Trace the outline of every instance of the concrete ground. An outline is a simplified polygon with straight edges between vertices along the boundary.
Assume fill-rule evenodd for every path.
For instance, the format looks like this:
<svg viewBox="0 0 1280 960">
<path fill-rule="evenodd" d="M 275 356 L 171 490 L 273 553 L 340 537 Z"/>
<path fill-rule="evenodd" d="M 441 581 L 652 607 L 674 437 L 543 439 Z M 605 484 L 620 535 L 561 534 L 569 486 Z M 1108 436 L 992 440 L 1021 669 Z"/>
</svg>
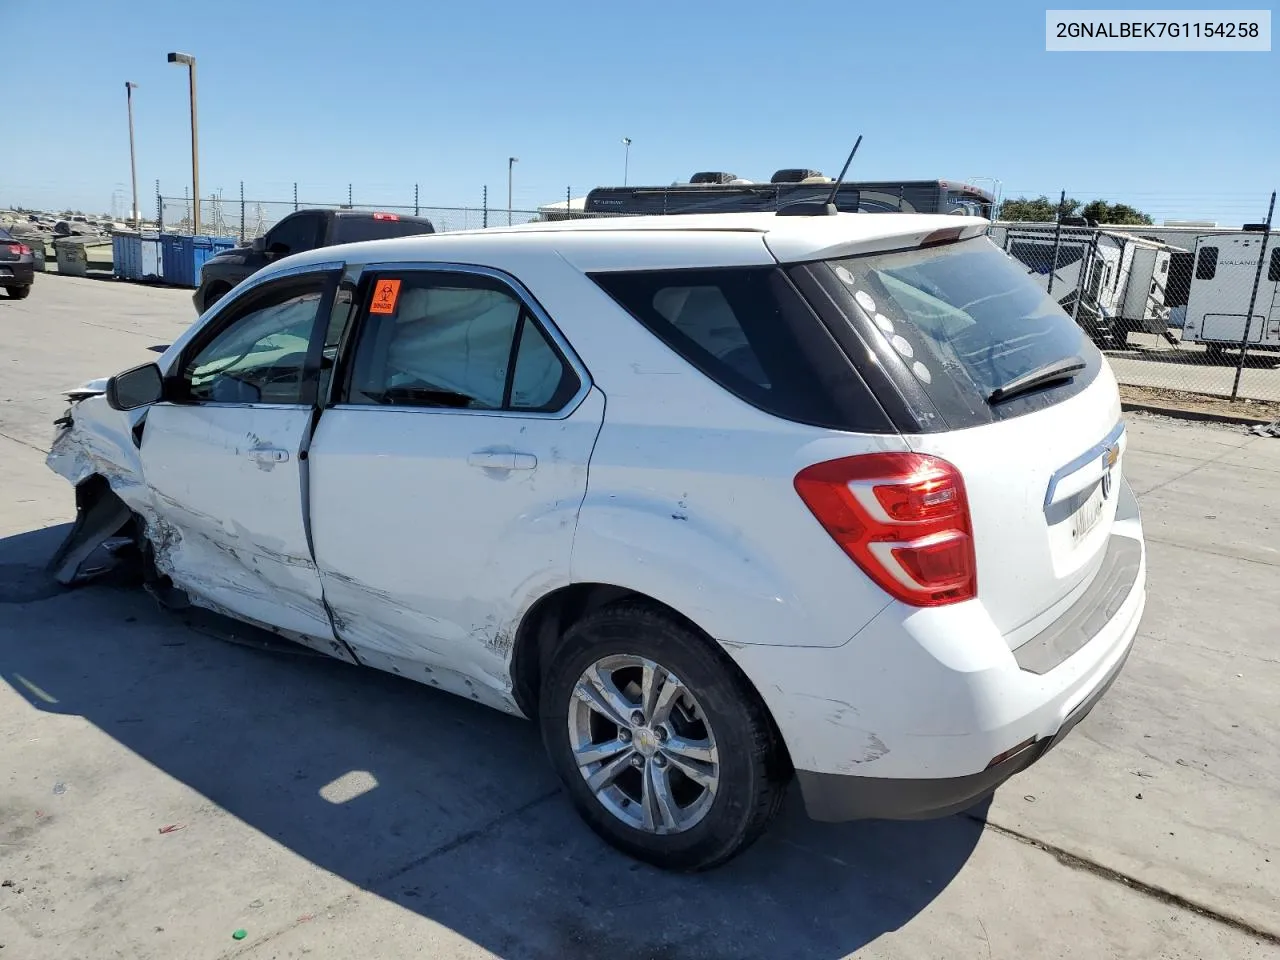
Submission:
<svg viewBox="0 0 1280 960">
<path fill-rule="evenodd" d="M 1237 350 L 1228 350 L 1222 358 L 1211 358 L 1200 344 L 1180 344 L 1176 347 L 1156 335 L 1130 333 L 1126 350 L 1106 350 L 1107 355 L 1120 382 L 1136 386 L 1178 390 L 1226 397 L 1230 397 L 1235 379 L 1239 354 Z M 1255 400 L 1280 401 L 1280 352 L 1253 350 L 1247 354 L 1239 381 L 1238 396 Z"/>
<path fill-rule="evenodd" d="M 931 823 L 810 824 L 794 796 L 768 836 L 741 858 L 707 876 L 668 876 L 612 853 L 582 826 L 557 791 L 533 726 L 397 678 L 320 659 L 235 646 L 160 610 L 144 593 L 104 584 L 60 592 L 39 573 L 72 516 L 70 488 L 42 465 L 61 389 L 149 358 L 148 345 L 169 342 L 193 317 L 187 292 L 42 276 L 27 302 L 0 300 L 0 898 L 0 959 L 103 958 L 617 958 L 644 960 L 877 957 L 1255 958 L 1280 956 L 1280 666 L 1276 503 L 1280 502 L 1280 441 L 1250 437 L 1241 430 L 1133 417 L 1126 471 L 1141 498 L 1150 548 L 1150 601 L 1136 650 L 1112 692 L 1058 749 L 969 814 Z"/>
</svg>

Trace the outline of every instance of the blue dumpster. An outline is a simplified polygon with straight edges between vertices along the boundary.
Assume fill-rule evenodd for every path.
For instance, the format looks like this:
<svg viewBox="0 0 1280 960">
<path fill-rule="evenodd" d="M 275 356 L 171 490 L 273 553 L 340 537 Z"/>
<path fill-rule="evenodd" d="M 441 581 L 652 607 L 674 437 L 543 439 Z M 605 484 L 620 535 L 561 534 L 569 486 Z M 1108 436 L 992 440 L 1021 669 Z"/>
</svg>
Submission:
<svg viewBox="0 0 1280 960">
<path fill-rule="evenodd" d="M 133 280 L 141 280 L 141 238 L 138 234 L 117 232 L 112 234 L 113 264 L 113 273 L 118 279 Z"/>
<path fill-rule="evenodd" d="M 122 231 L 114 233 L 112 238 L 114 273 L 117 278 L 135 281 L 162 279 L 163 272 L 160 235 L 154 232 L 135 233 Z"/>
<path fill-rule="evenodd" d="M 172 234 L 160 234 L 160 240 L 163 277 L 168 284 L 193 288 L 197 286 L 201 268 L 206 261 L 217 253 L 234 247 L 237 241 L 233 238 L 205 236 L 184 236 Z"/>
</svg>

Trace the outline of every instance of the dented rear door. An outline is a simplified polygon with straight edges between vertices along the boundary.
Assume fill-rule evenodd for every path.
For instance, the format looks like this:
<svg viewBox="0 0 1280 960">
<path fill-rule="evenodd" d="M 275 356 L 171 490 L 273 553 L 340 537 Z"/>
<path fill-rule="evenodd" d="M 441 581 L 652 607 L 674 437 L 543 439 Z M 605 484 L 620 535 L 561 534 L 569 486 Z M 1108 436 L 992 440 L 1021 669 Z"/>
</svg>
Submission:
<svg viewBox="0 0 1280 960">
<path fill-rule="evenodd" d="M 311 448 L 311 519 L 316 558 L 339 637 L 367 665 L 399 673 L 504 709 L 511 709 L 509 660 L 515 624 L 531 600 L 569 582 L 571 553 L 578 512 L 586 489 L 588 462 L 603 419 L 604 399 L 528 292 L 513 278 L 479 267 L 370 267 L 362 280 L 349 369 L 341 376 L 337 402 L 323 411 Z"/>
<path fill-rule="evenodd" d="M 305 521 L 306 460 L 313 415 L 320 354 L 316 331 L 321 317 L 327 318 L 337 274 L 311 272 L 257 285 L 220 310 L 215 321 L 195 338 L 171 371 L 177 402 L 162 402 L 149 409 L 140 452 L 144 475 L 153 495 L 155 515 L 147 521 L 158 567 L 200 605 L 331 643 L 333 639 Z"/>
</svg>

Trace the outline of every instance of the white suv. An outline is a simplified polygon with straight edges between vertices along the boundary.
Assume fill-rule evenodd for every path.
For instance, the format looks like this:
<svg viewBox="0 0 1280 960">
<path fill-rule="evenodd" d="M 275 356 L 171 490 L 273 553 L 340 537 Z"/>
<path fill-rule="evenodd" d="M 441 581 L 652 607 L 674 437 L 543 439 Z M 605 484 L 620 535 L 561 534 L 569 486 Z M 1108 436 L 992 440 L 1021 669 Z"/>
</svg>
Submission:
<svg viewBox="0 0 1280 960">
<path fill-rule="evenodd" d="M 155 592 L 254 623 L 348 661 L 383 669 L 539 721 L 550 758 L 574 804 L 599 835 L 632 855 L 669 868 L 703 869 L 725 861 L 763 832 L 793 774 L 815 819 L 930 817 L 964 809 L 1046 753 L 1102 696 L 1127 658 L 1145 602 L 1145 552 L 1136 501 L 1120 475 L 1126 439 L 1116 384 L 1106 362 L 1071 320 L 984 236 L 985 221 L 951 216 L 735 214 L 589 221 L 380 241 L 313 251 L 278 262 L 241 284 L 195 323 L 159 360 L 78 393 L 50 454 L 50 466 L 76 484 L 81 520 L 55 561 L 67 582 L 98 542 L 133 535 Z"/>
</svg>

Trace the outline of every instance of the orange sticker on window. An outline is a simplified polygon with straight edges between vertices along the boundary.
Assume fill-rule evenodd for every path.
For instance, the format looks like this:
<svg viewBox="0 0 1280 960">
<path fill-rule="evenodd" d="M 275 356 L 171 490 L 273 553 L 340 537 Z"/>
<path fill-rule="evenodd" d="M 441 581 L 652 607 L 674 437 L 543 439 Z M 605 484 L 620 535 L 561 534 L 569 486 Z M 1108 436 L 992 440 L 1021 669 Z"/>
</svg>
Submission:
<svg viewBox="0 0 1280 960">
<path fill-rule="evenodd" d="M 384 279 L 377 282 L 369 312 L 375 314 L 394 314 L 401 284 L 401 279 Z"/>
</svg>

